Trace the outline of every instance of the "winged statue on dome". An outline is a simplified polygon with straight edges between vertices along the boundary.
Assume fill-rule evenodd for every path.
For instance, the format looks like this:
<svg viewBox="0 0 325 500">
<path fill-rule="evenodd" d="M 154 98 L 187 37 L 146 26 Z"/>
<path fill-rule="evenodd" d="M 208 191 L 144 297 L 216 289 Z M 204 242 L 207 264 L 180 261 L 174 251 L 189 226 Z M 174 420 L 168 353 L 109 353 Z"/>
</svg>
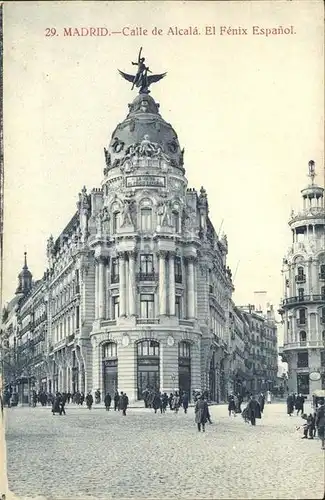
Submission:
<svg viewBox="0 0 325 500">
<path fill-rule="evenodd" d="M 140 89 L 139 92 L 141 94 L 150 94 L 149 86 L 153 83 L 157 82 L 163 78 L 167 73 L 157 74 L 148 75 L 148 73 L 152 73 L 149 68 L 145 63 L 145 58 L 141 56 L 142 50 L 141 46 L 139 53 L 137 62 L 132 62 L 132 65 L 138 66 L 136 75 L 131 75 L 118 70 L 121 76 L 126 80 L 132 83 L 132 91 L 135 87 Z"/>
</svg>

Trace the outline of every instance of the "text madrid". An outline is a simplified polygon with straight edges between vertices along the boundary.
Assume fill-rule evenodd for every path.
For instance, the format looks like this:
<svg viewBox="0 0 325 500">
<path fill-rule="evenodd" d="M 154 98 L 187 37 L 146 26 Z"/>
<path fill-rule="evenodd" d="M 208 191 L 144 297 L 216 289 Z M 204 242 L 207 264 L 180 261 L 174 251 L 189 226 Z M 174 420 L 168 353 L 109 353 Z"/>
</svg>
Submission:
<svg viewBox="0 0 325 500">
<path fill-rule="evenodd" d="M 65 37 L 100 37 L 109 36 L 112 34 L 119 34 L 123 36 L 146 36 L 150 35 L 159 36 L 163 35 L 178 36 L 198 36 L 202 34 L 209 36 L 210 35 L 231 36 L 260 35 L 268 37 L 274 35 L 295 35 L 294 26 L 280 26 L 267 28 L 258 26 L 252 26 L 249 28 L 242 27 L 222 26 L 217 27 L 212 25 L 200 29 L 196 26 L 191 26 L 184 28 L 176 26 L 164 30 L 161 28 L 155 27 L 149 30 L 140 26 L 134 27 L 124 27 L 119 31 L 111 32 L 105 27 L 80 27 L 78 28 L 66 27 L 62 30 Z"/>
</svg>

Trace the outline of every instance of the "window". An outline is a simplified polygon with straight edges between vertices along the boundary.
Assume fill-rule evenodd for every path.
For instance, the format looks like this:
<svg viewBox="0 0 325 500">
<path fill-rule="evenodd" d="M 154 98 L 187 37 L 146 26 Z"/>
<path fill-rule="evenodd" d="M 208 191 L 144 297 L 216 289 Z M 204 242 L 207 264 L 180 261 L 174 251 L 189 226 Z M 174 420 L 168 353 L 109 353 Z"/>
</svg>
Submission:
<svg viewBox="0 0 325 500">
<path fill-rule="evenodd" d="M 142 208 L 141 211 L 141 230 L 144 231 L 151 231 L 152 227 L 152 209 L 150 208 Z"/>
<path fill-rule="evenodd" d="M 179 233 L 180 228 L 179 219 L 179 213 L 177 211 L 173 211 L 172 214 L 172 225 L 176 233 Z"/>
<path fill-rule="evenodd" d="M 181 257 L 176 256 L 175 259 L 175 282 L 180 283 L 182 283 L 182 262 Z"/>
<path fill-rule="evenodd" d="M 175 300 L 175 313 L 177 318 L 181 318 L 182 316 L 181 298 L 180 296 L 176 295 Z"/>
<path fill-rule="evenodd" d="M 322 333 L 322 341 L 325 342 L 325 330 L 323 330 Z"/>
<path fill-rule="evenodd" d="M 119 316 L 119 296 L 113 296 L 112 301 L 112 319 L 117 319 Z"/>
<path fill-rule="evenodd" d="M 299 288 L 298 291 L 298 299 L 299 301 L 303 301 L 304 299 L 304 288 Z"/>
<path fill-rule="evenodd" d="M 305 331 L 301 331 L 299 334 L 300 343 L 306 343 L 306 333 Z"/>
<path fill-rule="evenodd" d="M 103 345 L 103 358 L 107 359 L 108 358 L 116 358 L 117 356 L 117 347 L 116 343 L 112 342 L 110 342 Z"/>
<path fill-rule="evenodd" d="M 139 279 L 142 280 L 152 280 L 154 277 L 153 259 L 153 255 L 151 254 L 144 254 L 140 255 L 140 274 Z"/>
<path fill-rule="evenodd" d="M 322 286 L 321 289 L 321 299 L 324 300 L 325 300 L 325 286 Z"/>
<path fill-rule="evenodd" d="M 80 308 L 78 305 L 76 308 L 76 329 L 79 329 L 80 325 Z"/>
<path fill-rule="evenodd" d="M 304 309 L 299 309 L 298 319 L 298 323 L 302 325 L 306 324 L 306 310 Z"/>
<path fill-rule="evenodd" d="M 319 275 L 320 279 L 325 280 L 325 264 L 321 264 L 320 267 L 320 271 Z"/>
<path fill-rule="evenodd" d="M 308 353 L 307 351 L 305 352 L 298 352 L 297 355 L 297 368 L 308 368 L 309 361 L 308 357 Z"/>
<path fill-rule="evenodd" d="M 119 281 L 119 258 L 117 257 L 113 258 L 112 257 L 111 270 L 111 283 L 118 283 Z"/>
<path fill-rule="evenodd" d="M 120 212 L 114 212 L 113 214 L 112 221 L 113 225 L 112 230 L 113 230 L 113 234 L 115 234 L 119 231 L 120 225 Z"/>
<path fill-rule="evenodd" d="M 324 306 L 321 310 L 321 323 L 324 324 L 325 324 L 325 308 Z"/>
<path fill-rule="evenodd" d="M 152 294 L 141 294 L 140 297 L 140 317 L 143 318 L 153 318 L 154 316 L 154 295 Z"/>
<path fill-rule="evenodd" d="M 321 354 L 321 366 L 324 367 L 325 367 L 325 351 L 321 351 L 320 356 Z"/>
<path fill-rule="evenodd" d="M 304 268 L 302 267 L 298 267 L 297 272 L 298 270 L 298 275 L 299 277 L 303 277 L 304 275 Z"/>
<path fill-rule="evenodd" d="M 179 345 L 179 357 L 186 358 L 190 358 L 190 344 L 187 342 L 180 342 Z"/>
<path fill-rule="evenodd" d="M 157 341 L 151 340 L 144 340 L 146 341 L 139 342 L 138 345 L 138 356 L 141 357 L 150 356 L 159 357 L 159 344 Z"/>
</svg>

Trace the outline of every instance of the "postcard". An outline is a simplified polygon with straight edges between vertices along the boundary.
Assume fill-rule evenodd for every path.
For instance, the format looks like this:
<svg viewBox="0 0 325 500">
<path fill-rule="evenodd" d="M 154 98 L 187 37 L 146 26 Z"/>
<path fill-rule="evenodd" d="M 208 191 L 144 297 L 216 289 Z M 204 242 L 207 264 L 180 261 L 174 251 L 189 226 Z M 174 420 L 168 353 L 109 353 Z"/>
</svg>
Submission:
<svg viewBox="0 0 325 500">
<path fill-rule="evenodd" d="M 221 1 L 5 2 L 2 7 L 1 193 L 1 330 L 0 334 L 1 376 L 0 492 L 3 500 L 13 498 L 54 499 L 257 499 L 324 498 L 325 370 L 324 44 L 324 3 L 317 1 L 261 1 Z"/>
</svg>

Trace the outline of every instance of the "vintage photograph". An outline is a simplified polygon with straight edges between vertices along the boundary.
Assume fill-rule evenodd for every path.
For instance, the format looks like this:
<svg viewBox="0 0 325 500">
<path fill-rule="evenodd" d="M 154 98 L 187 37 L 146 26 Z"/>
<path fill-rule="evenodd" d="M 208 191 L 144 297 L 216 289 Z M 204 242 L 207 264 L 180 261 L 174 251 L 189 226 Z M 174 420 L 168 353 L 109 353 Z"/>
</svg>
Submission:
<svg viewBox="0 0 325 500">
<path fill-rule="evenodd" d="M 324 499 L 325 419 L 325 255 L 324 152 L 324 15 L 322 1 L 260 1 L 238 2 L 117 1 L 113 2 L 5 2 L 1 9 L 1 221 L 0 399 L 1 405 L 0 470 L 0 500 L 17 499 L 253 499 Z"/>
</svg>

